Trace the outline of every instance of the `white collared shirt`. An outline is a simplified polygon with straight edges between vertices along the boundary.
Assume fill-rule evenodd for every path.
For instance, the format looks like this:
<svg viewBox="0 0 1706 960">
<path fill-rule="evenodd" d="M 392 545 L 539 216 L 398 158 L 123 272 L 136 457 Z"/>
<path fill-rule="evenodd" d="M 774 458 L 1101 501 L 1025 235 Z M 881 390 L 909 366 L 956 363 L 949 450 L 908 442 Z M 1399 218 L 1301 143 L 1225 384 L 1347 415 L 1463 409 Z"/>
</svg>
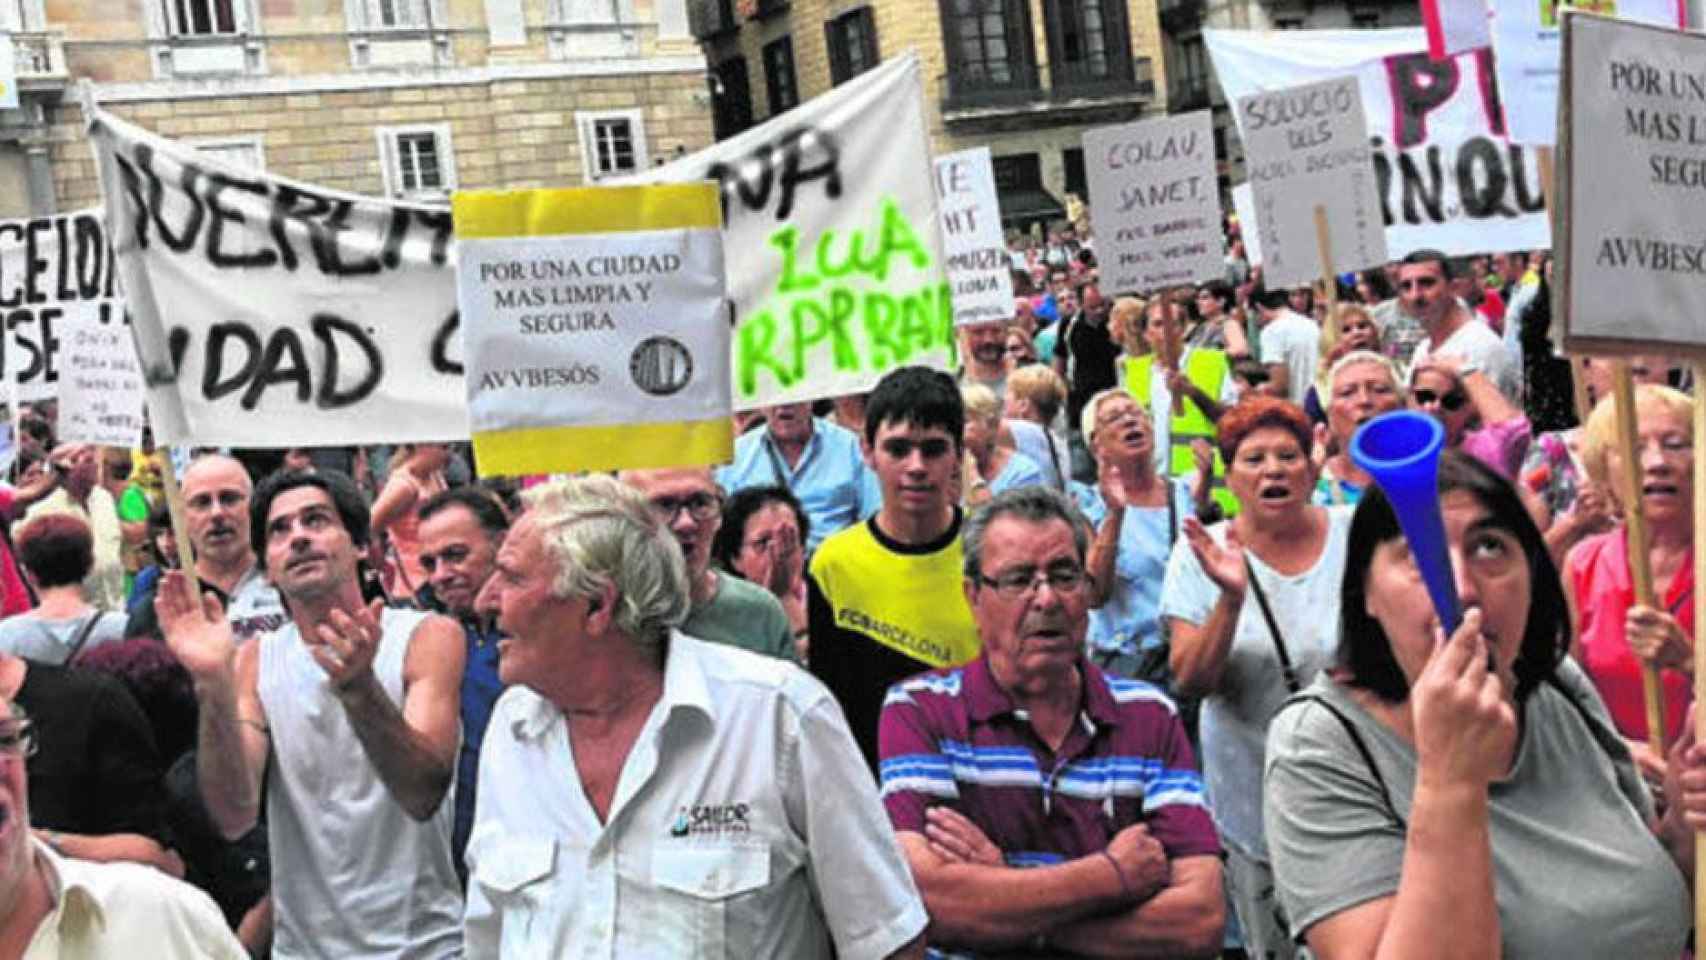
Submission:
<svg viewBox="0 0 1706 960">
<path fill-rule="evenodd" d="M 24 960 L 123 960 L 144 956 L 154 960 L 246 960 L 247 953 L 228 928 L 220 910 L 205 893 L 150 867 L 128 863 L 94 863 L 60 857 L 40 841 L 32 839 L 33 851 L 47 871 L 54 907 L 37 928 L 23 956 Z"/>
<path fill-rule="evenodd" d="M 562 711 L 529 689 L 512 686 L 497 703 L 482 751 L 476 817 L 466 855 L 470 873 L 464 947 L 470 960 L 488 958 L 829 958 L 831 940 L 843 960 L 868 960 L 892 953 L 922 933 L 928 918 L 869 775 L 834 697 L 815 678 L 792 664 L 673 633 L 667 657 L 663 692 L 626 759 L 606 822 L 601 824 L 581 787 Z"/>
</svg>

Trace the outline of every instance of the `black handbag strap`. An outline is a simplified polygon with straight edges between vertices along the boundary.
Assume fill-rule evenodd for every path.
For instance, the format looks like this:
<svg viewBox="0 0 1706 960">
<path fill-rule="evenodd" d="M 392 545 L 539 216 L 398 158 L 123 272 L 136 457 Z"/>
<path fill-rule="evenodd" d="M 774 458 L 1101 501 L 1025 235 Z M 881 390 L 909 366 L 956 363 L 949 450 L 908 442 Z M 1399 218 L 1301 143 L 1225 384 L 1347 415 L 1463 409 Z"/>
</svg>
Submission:
<svg viewBox="0 0 1706 960">
<path fill-rule="evenodd" d="M 1260 609 L 1271 635 L 1277 656 L 1288 692 L 1295 695 L 1302 689 L 1281 631 L 1273 614 L 1264 590 L 1247 554 L 1244 559 L 1249 586 L 1254 593 Z"/>
<path fill-rule="evenodd" d="M 96 626 L 105 615 L 104 611 L 96 608 L 88 617 L 76 635 L 64 663 L 69 666 L 75 659 L 88 640 Z"/>
<path fill-rule="evenodd" d="M 768 436 L 760 437 L 760 444 L 766 453 L 772 469 L 776 486 L 786 489 L 791 489 L 788 472 L 785 468 L 781 459 Z"/>
</svg>

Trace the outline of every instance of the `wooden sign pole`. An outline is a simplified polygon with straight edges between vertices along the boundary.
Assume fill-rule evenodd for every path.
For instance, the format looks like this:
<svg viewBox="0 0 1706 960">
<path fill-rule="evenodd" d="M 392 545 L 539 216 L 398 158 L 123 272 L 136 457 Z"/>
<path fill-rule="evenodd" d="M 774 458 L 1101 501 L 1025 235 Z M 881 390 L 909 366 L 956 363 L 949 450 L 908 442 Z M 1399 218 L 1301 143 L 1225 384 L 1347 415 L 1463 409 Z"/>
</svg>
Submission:
<svg viewBox="0 0 1706 960">
<path fill-rule="evenodd" d="M 173 459 L 168 451 L 161 464 L 160 469 L 181 570 L 194 581 L 195 573 L 193 548 L 188 533 L 185 509 Z"/>
<path fill-rule="evenodd" d="M 1615 360 L 1613 370 L 1618 449 L 1623 461 L 1624 512 L 1627 524 L 1629 565 L 1637 603 L 1649 607 L 1656 606 L 1650 563 L 1646 525 L 1642 503 L 1637 429 L 1632 380 L 1627 360 Z M 1642 675 L 1649 745 L 1658 756 L 1664 757 L 1665 717 L 1664 695 L 1657 664 L 1642 662 Z"/>
<path fill-rule="evenodd" d="M 1336 273 L 1332 256 L 1331 237 L 1327 213 L 1325 206 L 1316 204 L 1313 211 L 1315 229 L 1322 274 L 1323 289 L 1326 302 L 1326 322 L 1321 335 L 1321 355 L 1325 357 L 1330 354 L 1338 338 L 1338 331 L 1336 319 L 1337 293 Z"/>
<path fill-rule="evenodd" d="M 1695 902 L 1696 930 L 1706 930 L 1706 833 L 1695 832 Z M 1706 526 L 1706 456 L 1702 456 L 1702 441 L 1696 439 L 1693 490 L 1694 529 L 1697 537 Z M 1706 386 L 1706 362 L 1698 361 L 1692 365 L 1696 394 L 1693 406 L 1693 438 L 1706 438 L 1706 397 L 1700 393 Z M 1706 694 L 1706 644 L 1696 643 L 1694 649 L 1694 700 L 1697 705 Z M 1693 572 L 1696 584 L 1706 583 L 1706 550 L 1696 549 L 1693 553 Z M 1693 599 L 1696 630 L 1706 622 L 1706 594 L 1696 588 Z M 1706 743 L 1706 710 L 1695 709 L 1695 734 L 1697 742 Z"/>
</svg>

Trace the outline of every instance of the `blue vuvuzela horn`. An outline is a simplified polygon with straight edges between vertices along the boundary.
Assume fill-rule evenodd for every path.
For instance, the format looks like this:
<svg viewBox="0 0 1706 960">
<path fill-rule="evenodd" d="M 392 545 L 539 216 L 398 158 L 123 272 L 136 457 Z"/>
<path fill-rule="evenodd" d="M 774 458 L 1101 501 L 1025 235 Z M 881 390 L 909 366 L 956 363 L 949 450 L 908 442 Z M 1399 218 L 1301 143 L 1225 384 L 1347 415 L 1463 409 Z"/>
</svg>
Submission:
<svg viewBox="0 0 1706 960">
<path fill-rule="evenodd" d="M 1414 411 L 1398 410 L 1374 418 L 1357 430 L 1350 443 L 1350 457 L 1359 467 L 1371 475 L 1391 503 L 1447 637 L 1451 635 L 1461 622 L 1461 611 L 1444 530 L 1438 486 L 1438 466 L 1445 442 L 1445 428 L 1431 417 Z"/>
</svg>

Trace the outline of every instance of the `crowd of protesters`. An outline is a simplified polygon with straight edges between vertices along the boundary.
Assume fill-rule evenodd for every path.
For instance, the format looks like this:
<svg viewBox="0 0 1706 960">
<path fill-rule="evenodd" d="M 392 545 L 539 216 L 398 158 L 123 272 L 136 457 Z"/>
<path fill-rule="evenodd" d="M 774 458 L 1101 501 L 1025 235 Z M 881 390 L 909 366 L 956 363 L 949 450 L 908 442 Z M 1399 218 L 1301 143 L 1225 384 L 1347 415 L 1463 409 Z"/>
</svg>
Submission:
<svg viewBox="0 0 1706 960">
<path fill-rule="evenodd" d="M 1586 363 L 1585 410 L 1550 339 L 1550 259 L 1544 252 L 1454 259 L 1427 250 L 1319 289 L 1270 289 L 1229 223 L 1224 277 L 1170 291 L 1101 290 L 1093 238 L 1071 226 L 1011 241 L 1015 305 L 1009 321 L 961 327 L 957 371 L 897 368 L 866 394 L 743 414 L 731 464 L 604 475 L 481 479 L 465 445 L 197 451 L 180 472 L 185 570 L 165 497 L 166 452 L 57 444 L 51 402 L 20 411 L 0 542 L 0 956 L 365 958 L 1174 956 L 1683 957 L 1690 944 L 1695 831 L 1706 827 L 1706 755 L 1692 737 L 1693 583 L 1691 384 L 1661 356 L 1635 359 L 1637 462 L 1619 454 L 1606 360 Z M 1440 503 L 1463 624 L 1442 630 L 1388 499 L 1347 453 L 1361 425 L 1407 407 L 1444 426 Z M 1636 601 L 1624 500 L 1639 496 L 1658 606 Z M 1664 750 L 1647 729 L 1641 671 L 1662 670 Z"/>
</svg>

